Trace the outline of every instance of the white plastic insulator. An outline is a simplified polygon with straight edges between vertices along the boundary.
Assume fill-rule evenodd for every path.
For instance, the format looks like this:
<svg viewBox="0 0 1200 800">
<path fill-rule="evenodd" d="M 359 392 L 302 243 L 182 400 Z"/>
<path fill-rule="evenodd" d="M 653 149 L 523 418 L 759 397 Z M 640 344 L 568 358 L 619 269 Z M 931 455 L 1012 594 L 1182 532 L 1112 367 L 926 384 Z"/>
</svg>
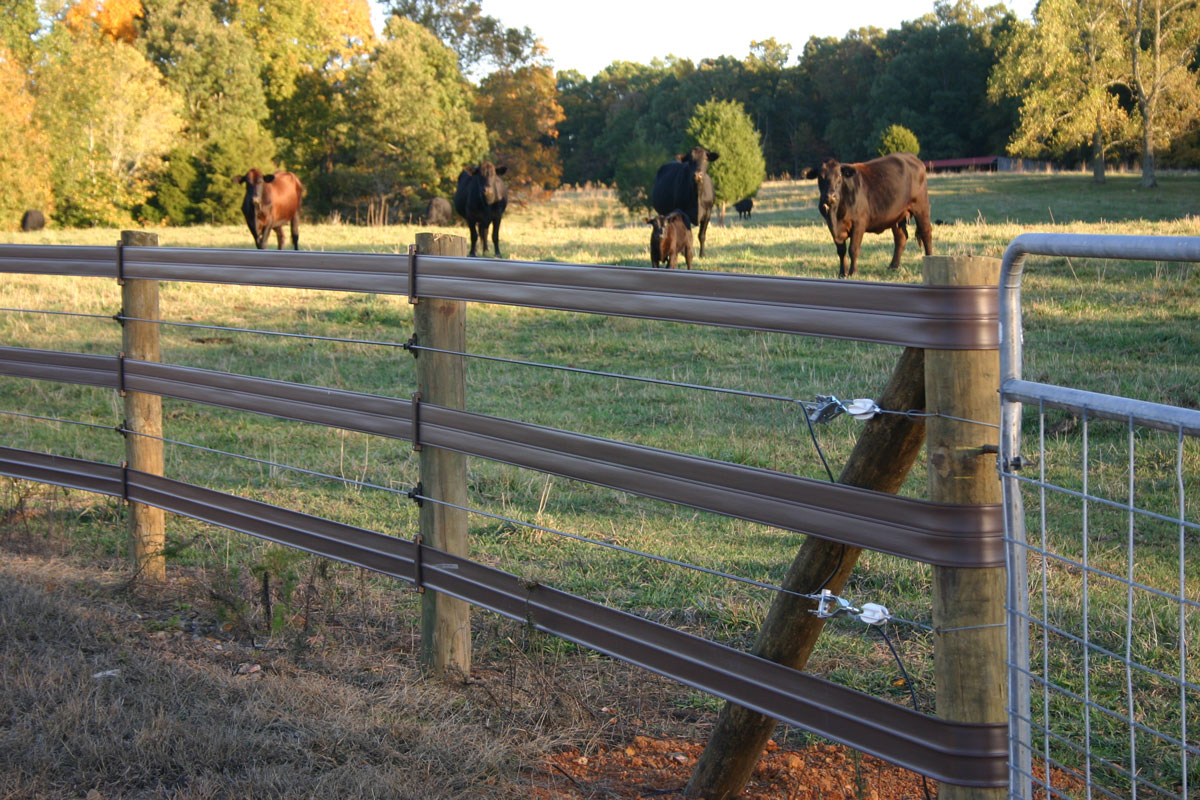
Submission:
<svg viewBox="0 0 1200 800">
<path fill-rule="evenodd" d="M 862 606 L 861 612 L 858 616 L 859 620 L 870 625 L 880 625 L 890 619 L 890 612 L 888 608 L 882 605 L 873 603 L 867 603 Z"/>
<path fill-rule="evenodd" d="M 868 420 L 881 410 L 874 400 L 867 398 L 859 398 L 852 401 L 844 406 L 847 412 L 853 417 L 858 420 Z"/>
</svg>

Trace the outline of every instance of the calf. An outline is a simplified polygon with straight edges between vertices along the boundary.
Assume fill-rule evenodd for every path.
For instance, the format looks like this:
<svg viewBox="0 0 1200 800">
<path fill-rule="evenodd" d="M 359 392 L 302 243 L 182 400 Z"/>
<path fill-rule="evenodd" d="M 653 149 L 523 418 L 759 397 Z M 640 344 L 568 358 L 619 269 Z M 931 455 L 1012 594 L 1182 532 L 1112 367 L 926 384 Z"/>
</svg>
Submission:
<svg viewBox="0 0 1200 800">
<path fill-rule="evenodd" d="M 454 210 L 466 220 L 470 233 L 470 256 L 476 256 L 477 240 L 482 240 L 482 250 L 486 255 L 488 226 L 492 226 L 492 238 L 495 256 L 500 258 L 499 239 L 500 222 L 507 206 L 507 188 L 500 176 L 506 173 L 506 166 L 496 166 L 490 162 L 485 162 L 477 166 L 467 167 L 460 174 L 454 198 Z"/>
<path fill-rule="evenodd" d="M 839 277 L 854 276 L 863 234 L 878 233 L 891 229 L 894 236 L 894 251 L 890 269 L 897 269 L 908 237 L 907 220 L 910 214 L 916 221 L 918 237 L 927 256 L 932 254 L 932 227 L 924 164 L 912 153 L 895 153 L 863 163 L 842 164 L 831 158 L 825 160 L 820 167 L 807 169 L 802 177 L 817 179 L 820 192 L 819 211 L 826 221 L 836 246 L 840 262 Z M 846 263 L 847 239 L 849 243 L 850 264 L 848 273 Z"/>
<path fill-rule="evenodd" d="M 753 198 L 747 197 L 735 203 L 734 206 L 738 214 L 739 218 L 749 218 L 754 204 Z"/>
<path fill-rule="evenodd" d="M 245 175 L 237 177 L 237 182 L 247 185 L 242 208 L 247 223 L 258 249 L 263 249 L 273 229 L 277 235 L 278 249 L 282 249 L 284 241 L 283 226 L 290 223 L 291 239 L 294 249 L 298 250 L 298 228 L 300 207 L 304 189 L 298 178 L 291 172 L 281 171 L 267 176 L 256 168 L 251 168 Z"/>
<path fill-rule="evenodd" d="M 676 268 L 679 254 L 683 253 L 688 270 L 692 268 L 693 247 L 690 221 L 685 213 L 676 209 L 669 214 L 650 217 L 644 221 L 652 227 L 650 246 L 652 266 L 657 267 L 665 261 L 667 269 Z"/>
</svg>

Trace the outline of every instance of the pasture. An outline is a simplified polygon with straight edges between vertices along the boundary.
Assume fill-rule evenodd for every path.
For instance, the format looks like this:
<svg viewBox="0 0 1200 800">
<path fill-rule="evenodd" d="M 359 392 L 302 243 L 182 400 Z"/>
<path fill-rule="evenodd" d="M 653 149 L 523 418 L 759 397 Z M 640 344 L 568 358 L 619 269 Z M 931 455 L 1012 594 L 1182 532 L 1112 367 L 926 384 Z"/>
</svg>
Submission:
<svg viewBox="0 0 1200 800">
<path fill-rule="evenodd" d="M 857 423 L 845 416 L 816 428 L 817 450 L 797 402 L 830 393 L 844 399 L 877 396 L 900 353 L 891 347 L 494 306 L 472 306 L 468 312 L 468 351 L 489 357 L 731 388 L 777 399 L 706 392 L 493 360 L 468 361 L 468 409 L 817 478 L 836 473 L 856 440 Z M 491 463 L 471 461 L 472 506 L 494 515 L 471 517 L 473 557 L 503 569 L 739 646 L 748 645 L 771 598 L 770 591 L 558 535 L 562 532 L 768 583 L 778 583 L 802 537 Z M 373 687 L 395 699 L 418 608 L 413 595 L 359 573 L 188 520 L 169 519 L 168 540 L 179 583 L 163 591 L 176 612 L 143 611 L 162 631 L 279 648 L 279 674 L 317 663 L 332 673 L 356 654 L 388 652 L 379 671 L 346 689 Z M 1200 406 L 1200 278 L 1193 266 L 1031 258 L 1025 278 L 1026 378 L 1195 408 Z M 450 775 L 459 760 L 463 786 L 511 778 L 510 758 L 524 764 L 542 747 L 617 743 L 657 722 L 700 739 L 717 705 L 710 697 L 602 665 L 576 648 L 479 614 L 475 622 L 480 664 L 498 675 L 489 701 L 465 692 L 465 710 L 442 697 L 403 723 L 410 739 L 437 718 L 464 728 L 479 724 L 495 700 L 499 753 L 448 745 L 437 757 Z M 412 357 L 402 349 L 361 342 L 405 342 L 412 330 L 406 298 L 173 283 L 162 286 L 163 319 L 202 327 L 164 326 L 162 358 L 175 363 L 406 398 L 414 387 Z M 167 444 L 168 475 L 407 538 L 414 530 L 417 509 L 401 494 L 416 482 L 416 458 L 406 443 L 164 401 L 164 426 Z M 1084 174 L 931 176 L 935 253 L 1001 256 L 1010 239 L 1026 231 L 1200 236 L 1200 176 L 1161 174 L 1159 190 L 1139 189 L 1137 175 L 1113 175 L 1099 188 Z M 88 586 L 110 606 L 121 594 L 112 567 L 126 546 L 117 502 L 5 481 L 0 501 L 2 570 L 40 576 L 19 591 L 40 608 L 46 630 L 62 623 L 78 638 L 83 622 L 66 620 L 37 589 L 59 581 Z M 701 270 L 834 278 L 837 255 L 815 208 L 815 181 L 764 184 L 749 221 L 727 208 L 723 226 L 715 213 Z M 501 250 L 511 259 L 649 267 L 649 229 L 602 190 L 567 189 L 540 206 L 510 203 L 501 234 Z M 3 307 L 97 315 L 82 317 L 0 312 L 1 341 L 17 346 L 113 354 L 120 348 L 119 288 L 111 281 L 2 275 Z M 121 460 L 120 404 L 110 391 L 0 379 L 0 410 L 91 423 L 92 428 L 7 415 L 0 419 L 3 444 L 113 462 Z M 809 669 L 833 680 L 907 704 L 908 692 L 886 647 L 855 623 L 830 624 Z M 929 621 L 929 569 L 887 556 L 865 553 L 846 594 L 860 602 L 880 602 L 906 620 Z M 403 252 L 420 226 L 365 227 L 305 222 L 299 234 L 304 250 Z M 899 271 L 888 272 L 892 237 L 867 235 L 859 262 L 859 280 L 920 282 L 920 250 L 911 240 Z M 17 760 L 7 743 L 3 761 L 19 764 L 0 789 L 63 797 L 64 767 L 48 749 L 33 767 Z M 925 630 L 899 626 L 900 649 L 922 710 L 933 707 L 931 641 Z M 252 247 L 244 226 L 160 229 L 162 247 Z M 114 244 L 116 230 L 52 230 L 6 236 L 14 244 Z M 346 724 L 351 760 L 371 761 L 368 729 L 388 725 L 374 711 Z M 39 677 L 5 656 L 4 682 L 19 681 L 35 709 Z M 1179 559 L 1165 541 L 1160 552 L 1148 549 L 1147 575 L 1167 578 Z M 1093 599 L 1097 627 L 1118 622 L 1123 604 Z M 61 578 L 24 559 L 24 551 L 61 561 Z M 525 707 L 543 675 L 550 708 Z M 100 755 L 90 769 L 97 785 L 116 780 Z M 925 496 L 925 474 L 916 468 L 903 493 Z M 233 329 L 263 330 L 358 341 L 271 337 Z M 82 706 L 60 721 L 64 731 L 91 718 Z M 1188 594 L 1200 597 L 1200 564 L 1191 563 Z M 1200 474 L 1200 449 L 1189 443 L 1190 474 Z M 305 729 L 306 750 L 332 745 Z M 515 744 L 526 728 L 542 737 L 529 746 Z M 6 645 L 29 635 L 0 627 Z M 263 737 L 259 759 L 270 765 L 270 736 Z M 158 666 L 130 657 L 153 680 Z M 346 704 L 365 708 L 369 691 Z M 1060 447 L 1070 452 L 1065 420 Z M 521 680 L 505 673 L 530 666 Z"/>
</svg>

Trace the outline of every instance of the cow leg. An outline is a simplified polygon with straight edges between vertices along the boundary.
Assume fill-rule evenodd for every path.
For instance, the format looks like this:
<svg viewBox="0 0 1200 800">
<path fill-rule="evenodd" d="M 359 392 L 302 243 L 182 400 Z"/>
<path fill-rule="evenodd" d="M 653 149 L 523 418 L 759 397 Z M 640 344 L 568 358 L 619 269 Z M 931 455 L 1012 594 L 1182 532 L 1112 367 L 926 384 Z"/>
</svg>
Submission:
<svg viewBox="0 0 1200 800">
<path fill-rule="evenodd" d="M 846 278 L 847 276 L 846 260 L 847 250 L 847 245 L 845 241 L 841 242 L 835 242 L 836 249 L 839 257 L 839 278 Z"/>
<path fill-rule="evenodd" d="M 901 259 L 908 237 L 906 219 L 902 219 L 893 226 L 894 242 L 894 254 L 890 265 L 890 269 L 894 270 L 898 269 Z"/>
<path fill-rule="evenodd" d="M 293 216 L 290 226 L 291 234 L 291 238 L 294 249 L 298 251 L 298 220 L 297 216 Z"/>
<path fill-rule="evenodd" d="M 707 228 L 709 223 L 709 218 L 705 218 L 700 221 L 698 236 L 699 242 L 699 257 L 704 257 L 704 248 Z"/>
<path fill-rule="evenodd" d="M 477 229 L 475 221 L 468 221 L 468 227 L 470 234 L 470 257 L 476 257 L 477 249 Z"/>
<path fill-rule="evenodd" d="M 479 228 L 478 235 L 481 245 L 481 255 L 486 255 L 487 251 L 489 222 L 488 220 L 484 220 L 478 223 Z"/>
<path fill-rule="evenodd" d="M 857 228 L 851 231 L 849 242 L 849 249 L 850 263 L 849 276 L 852 277 L 857 273 L 857 261 L 863 237 L 863 231 Z"/>
<path fill-rule="evenodd" d="M 494 247 L 494 254 L 496 258 L 500 258 L 501 254 L 499 244 L 499 237 L 500 219 L 498 218 L 492 222 L 492 239 Z"/>
<path fill-rule="evenodd" d="M 284 233 L 282 225 L 278 226 L 274 230 L 277 240 L 277 249 L 282 250 L 284 245 L 284 239 L 285 241 Z"/>
<path fill-rule="evenodd" d="M 926 255 L 932 255 L 932 226 L 929 214 L 913 216 L 916 222 L 917 232 L 917 236 L 923 247 Z"/>
<path fill-rule="evenodd" d="M 258 233 L 256 240 L 256 245 L 258 249 L 264 249 L 270 235 L 272 229 L 269 225 L 264 224 Z"/>
</svg>

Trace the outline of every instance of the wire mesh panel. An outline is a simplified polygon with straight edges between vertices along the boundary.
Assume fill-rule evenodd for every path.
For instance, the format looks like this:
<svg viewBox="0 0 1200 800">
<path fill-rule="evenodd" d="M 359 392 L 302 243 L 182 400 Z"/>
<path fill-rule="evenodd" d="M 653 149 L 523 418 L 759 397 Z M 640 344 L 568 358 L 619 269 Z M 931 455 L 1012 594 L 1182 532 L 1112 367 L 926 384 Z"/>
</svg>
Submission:
<svg viewBox="0 0 1200 800">
<path fill-rule="evenodd" d="M 1191 261 L 1200 259 L 1200 239 L 1181 250 L 1177 238 L 1036 235 L 1015 240 L 1005 257 L 1007 297 L 1001 302 L 1003 349 L 1001 475 L 1004 483 L 1009 561 L 1011 796 L 1019 798 L 1193 798 L 1200 795 L 1200 529 L 1196 496 L 1200 477 L 1200 411 L 1021 380 L 1020 273 L 1025 253 Z"/>
</svg>

